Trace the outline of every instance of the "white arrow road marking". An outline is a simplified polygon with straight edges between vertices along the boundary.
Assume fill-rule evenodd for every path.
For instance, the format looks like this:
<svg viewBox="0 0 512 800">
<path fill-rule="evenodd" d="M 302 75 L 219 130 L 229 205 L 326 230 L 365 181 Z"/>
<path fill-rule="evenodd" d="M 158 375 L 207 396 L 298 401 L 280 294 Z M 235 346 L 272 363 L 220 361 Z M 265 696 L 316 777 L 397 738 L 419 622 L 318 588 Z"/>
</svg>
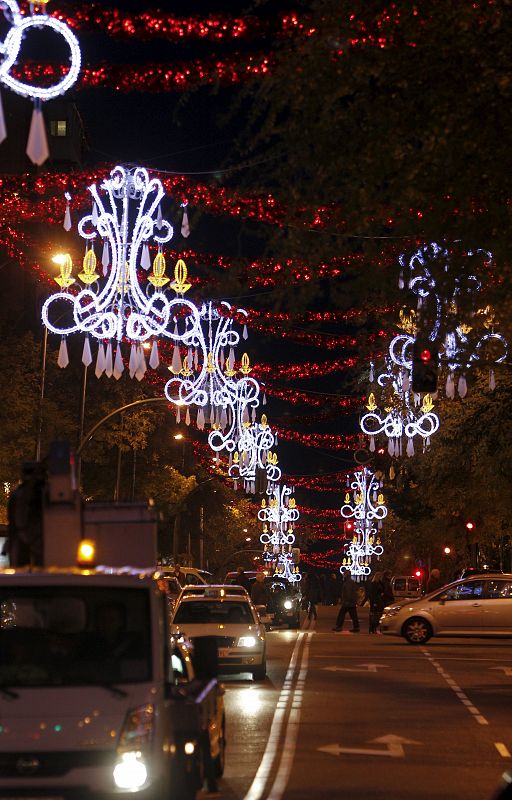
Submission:
<svg viewBox="0 0 512 800">
<path fill-rule="evenodd" d="M 512 667 L 502 666 L 494 666 L 496 667 L 491 667 L 488 669 L 498 670 L 502 670 L 506 676 L 512 676 Z"/>
<path fill-rule="evenodd" d="M 423 743 L 414 740 L 410 740 L 393 734 L 389 734 L 369 741 L 369 743 L 386 744 L 387 748 L 383 750 L 382 749 L 360 748 L 348 748 L 342 747 L 338 744 L 327 745 L 322 747 L 316 748 L 320 751 L 339 756 L 342 754 L 352 754 L 378 756 L 405 757 L 404 744 L 419 745 Z"/>
<path fill-rule="evenodd" d="M 359 664 L 358 667 L 363 667 L 363 669 L 332 666 L 325 667 L 322 669 L 329 671 L 339 671 L 362 672 L 371 672 L 376 673 L 378 668 L 389 668 L 389 665 L 377 664 Z"/>
</svg>

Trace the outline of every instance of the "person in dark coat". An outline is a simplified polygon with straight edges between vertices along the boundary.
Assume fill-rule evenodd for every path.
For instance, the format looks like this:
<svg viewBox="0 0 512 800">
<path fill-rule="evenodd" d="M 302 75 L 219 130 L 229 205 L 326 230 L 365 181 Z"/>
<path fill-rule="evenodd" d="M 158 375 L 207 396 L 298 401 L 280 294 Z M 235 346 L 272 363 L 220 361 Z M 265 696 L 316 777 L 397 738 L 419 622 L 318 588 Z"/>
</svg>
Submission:
<svg viewBox="0 0 512 800">
<path fill-rule="evenodd" d="M 358 586 L 353 580 L 350 573 L 346 572 L 344 576 L 341 597 L 341 605 L 337 617 L 335 626 L 333 630 L 338 631 L 342 630 L 347 612 L 352 620 L 352 632 L 357 634 L 360 630 L 357 611 L 358 591 Z"/>
<path fill-rule="evenodd" d="M 321 589 L 319 580 L 316 574 L 308 572 L 305 577 L 304 590 L 303 588 L 305 598 L 307 603 L 307 609 L 308 619 L 317 619 L 317 611 L 316 607 L 321 598 Z"/>
<path fill-rule="evenodd" d="M 265 574 L 262 572 L 258 572 L 252 586 L 250 594 L 251 600 L 255 606 L 260 605 L 267 605 L 269 598 L 269 594 L 268 587 L 265 581 Z"/>
<path fill-rule="evenodd" d="M 366 591 L 370 609 L 369 620 L 369 634 L 377 633 L 380 619 L 384 606 L 384 590 L 382 580 L 383 577 L 382 572 L 376 572 L 367 586 Z"/>
<path fill-rule="evenodd" d="M 427 582 L 426 591 L 427 594 L 433 592 L 439 588 L 443 585 L 441 578 L 440 570 L 434 567 L 431 571 Z"/>
<path fill-rule="evenodd" d="M 391 582 L 391 572 L 387 569 L 383 574 L 382 582 L 383 588 L 383 601 L 384 607 L 393 603 L 395 599 Z"/>
<path fill-rule="evenodd" d="M 246 589 L 250 596 L 251 590 L 251 583 L 242 565 L 237 568 L 237 574 L 231 583 L 234 585 L 241 586 Z"/>
</svg>

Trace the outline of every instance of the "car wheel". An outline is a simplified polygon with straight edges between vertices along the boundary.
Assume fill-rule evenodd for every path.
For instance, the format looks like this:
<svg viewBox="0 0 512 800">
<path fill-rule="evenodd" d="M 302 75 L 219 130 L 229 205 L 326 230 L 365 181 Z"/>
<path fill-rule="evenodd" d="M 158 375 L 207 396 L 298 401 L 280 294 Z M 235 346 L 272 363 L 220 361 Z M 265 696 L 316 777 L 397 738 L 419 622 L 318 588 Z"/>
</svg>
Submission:
<svg viewBox="0 0 512 800">
<path fill-rule="evenodd" d="M 433 634 L 432 626 L 427 621 L 420 617 L 412 617 L 405 622 L 402 628 L 402 634 L 407 641 L 412 644 L 422 644 L 428 641 Z"/>
<path fill-rule="evenodd" d="M 263 681 L 266 677 L 266 662 L 264 661 L 261 666 L 257 667 L 252 670 L 252 674 L 253 680 L 258 681 Z"/>
<path fill-rule="evenodd" d="M 225 765 L 225 749 L 226 745 L 225 732 L 225 719 L 223 718 L 222 722 L 221 733 L 219 739 L 219 753 L 213 761 L 216 776 L 219 778 L 223 776 Z"/>
</svg>

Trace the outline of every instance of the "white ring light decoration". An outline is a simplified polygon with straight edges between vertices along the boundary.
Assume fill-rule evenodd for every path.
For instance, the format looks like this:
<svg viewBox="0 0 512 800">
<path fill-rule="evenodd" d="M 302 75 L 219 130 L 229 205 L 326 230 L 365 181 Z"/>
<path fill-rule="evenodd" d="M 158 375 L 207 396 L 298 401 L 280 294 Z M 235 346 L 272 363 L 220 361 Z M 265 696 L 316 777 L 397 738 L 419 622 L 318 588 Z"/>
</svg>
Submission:
<svg viewBox="0 0 512 800">
<path fill-rule="evenodd" d="M 344 504 L 341 508 L 341 514 L 344 519 L 355 519 L 353 540 L 346 548 L 346 554 L 340 567 L 340 572 L 348 571 L 354 576 L 358 577 L 370 575 L 371 569 L 369 565 L 373 556 L 380 557 L 384 551 L 375 526 L 375 521 L 380 525 L 388 513 L 380 489 L 380 485 L 374 474 L 364 466 L 363 469 L 354 473 L 354 479 L 349 487 L 352 491 L 352 503 L 350 503 L 350 491 L 346 492 Z"/>
<path fill-rule="evenodd" d="M 66 24 L 45 14 L 34 14 L 29 17 L 22 17 L 17 3 L 13 0 L 2 0 L 1 6 L 5 16 L 12 25 L 7 34 L 4 41 L 0 43 L 0 51 L 5 57 L 0 67 L 0 81 L 17 94 L 29 98 L 44 101 L 50 100 L 65 93 L 77 80 L 81 64 L 81 57 L 79 45 L 75 36 Z M 38 29 L 47 28 L 62 36 L 69 46 L 71 64 L 68 73 L 55 85 L 47 88 L 33 87 L 15 78 L 10 74 L 10 70 L 17 60 L 24 35 L 32 28 Z"/>
<path fill-rule="evenodd" d="M 93 200 L 93 211 L 78 223 L 79 233 L 90 245 L 84 261 L 84 271 L 79 277 L 87 286 L 74 296 L 67 290 L 51 295 L 42 307 L 43 324 L 54 334 L 67 335 L 81 331 L 100 340 L 121 340 L 125 337 L 138 344 L 152 337 L 164 336 L 187 345 L 192 338 L 194 327 L 200 324 L 197 310 L 193 303 L 180 297 L 169 300 L 162 289 L 169 279 L 164 276 L 165 260 L 161 252 L 161 246 L 172 238 L 173 228 L 167 221 L 155 217 L 165 191 L 159 179 L 150 179 L 145 168 L 126 169 L 117 165 L 99 187 L 106 193 L 106 197 L 101 196 L 95 183 L 89 187 Z M 145 291 L 141 287 L 137 273 L 141 247 L 151 240 L 157 245 L 158 251 Z M 96 258 L 91 243 L 102 236 L 104 246 L 108 242 L 111 263 L 105 279 L 95 273 Z M 73 323 L 64 324 L 57 321 L 62 318 L 62 302 L 71 305 Z M 182 335 L 176 331 L 184 309 L 188 326 Z M 169 327 L 174 322 L 174 333 Z M 58 320 L 52 323 L 52 315 Z"/>
<path fill-rule="evenodd" d="M 295 541 L 294 524 L 300 516 L 294 500 L 291 496 L 292 489 L 284 485 L 266 489 L 270 501 L 263 499 L 258 514 L 258 519 L 265 524 L 260 539 L 264 547 L 263 560 L 273 569 L 276 576 L 284 577 L 291 582 L 296 583 L 302 579 L 297 567 L 293 568 L 293 559 L 292 546 Z"/>
</svg>

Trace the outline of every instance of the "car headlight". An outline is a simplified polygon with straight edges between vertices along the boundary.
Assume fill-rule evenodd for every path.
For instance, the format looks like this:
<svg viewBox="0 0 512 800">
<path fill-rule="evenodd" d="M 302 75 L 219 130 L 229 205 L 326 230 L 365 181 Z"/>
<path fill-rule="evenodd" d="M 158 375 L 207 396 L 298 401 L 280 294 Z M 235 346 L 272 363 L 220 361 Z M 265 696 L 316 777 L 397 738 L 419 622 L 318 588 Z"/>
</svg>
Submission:
<svg viewBox="0 0 512 800">
<path fill-rule="evenodd" d="M 391 617 L 397 615 L 402 608 L 402 606 L 400 605 L 395 605 L 393 606 L 385 607 L 383 612 L 383 616 L 386 616 Z"/>
<path fill-rule="evenodd" d="M 291 610 L 293 606 L 293 604 L 291 600 L 285 600 L 283 606 L 284 604 L 284 608 L 288 610 Z"/>
<path fill-rule="evenodd" d="M 255 646 L 257 642 L 256 638 L 253 636 L 243 636 L 239 638 L 237 645 L 239 647 L 245 647 L 250 648 Z"/>
</svg>

